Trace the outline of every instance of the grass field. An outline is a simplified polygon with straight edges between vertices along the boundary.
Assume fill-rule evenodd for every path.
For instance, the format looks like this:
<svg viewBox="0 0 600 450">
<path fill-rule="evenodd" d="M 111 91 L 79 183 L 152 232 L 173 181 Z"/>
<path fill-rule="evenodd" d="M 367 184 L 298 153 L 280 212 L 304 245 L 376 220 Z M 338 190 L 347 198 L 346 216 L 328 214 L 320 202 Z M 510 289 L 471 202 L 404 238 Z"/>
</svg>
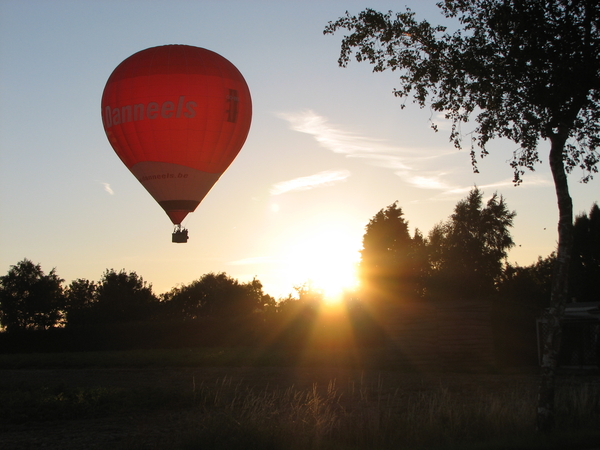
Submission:
<svg viewBox="0 0 600 450">
<path fill-rule="evenodd" d="M 359 367 L 308 355 L 301 360 L 286 359 L 286 354 L 257 354 L 241 349 L 199 349 L 192 350 L 0 355 L 0 438 L 3 449 L 51 448 L 70 449 L 445 449 L 591 449 L 600 441 L 600 381 L 594 376 L 560 377 L 556 398 L 557 430 L 553 435 L 540 435 L 535 432 L 537 373 L 531 370 L 508 373 L 450 373 L 409 371 L 394 367 Z"/>
</svg>

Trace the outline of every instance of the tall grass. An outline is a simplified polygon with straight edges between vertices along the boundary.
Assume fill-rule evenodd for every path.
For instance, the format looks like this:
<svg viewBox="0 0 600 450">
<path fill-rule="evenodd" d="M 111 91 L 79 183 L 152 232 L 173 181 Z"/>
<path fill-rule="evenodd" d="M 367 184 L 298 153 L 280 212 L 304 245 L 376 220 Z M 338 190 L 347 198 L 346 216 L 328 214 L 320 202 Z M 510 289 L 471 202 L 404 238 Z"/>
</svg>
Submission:
<svg viewBox="0 0 600 450">
<path fill-rule="evenodd" d="M 10 383 L 0 380 L 0 422 L 8 426 L 46 420 L 76 420 L 85 418 L 133 416 L 159 411 L 174 415 L 167 428 L 168 443 L 154 441 L 151 437 L 131 436 L 121 448 L 142 450 L 168 448 L 187 450 L 284 449 L 296 450 L 417 449 L 577 449 L 594 448 L 600 440 L 600 380 L 588 377 L 563 380 L 557 387 L 556 398 L 557 431 L 551 435 L 539 435 L 535 430 L 536 389 L 532 384 L 466 387 L 443 382 L 405 388 L 399 372 L 397 384 L 390 386 L 390 378 L 335 379 L 308 387 L 249 387 L 249 383 L 226 377 L 211 382 L 190 380 L 189 387 L 87 387 L 25 383 L 18 380 Z M 119 367 L 198 367 L 239 365 L 241 350 L 215 348 L 203 350 L 36 355 L 0 355 L 0 369 L 100 368 Z M 284 356 L 273 353 L 258 357 L 251 355 L 244 358 L 257 366 L 283 361 Z M 311 368 L 314 360 L 307 359 Z"/>
<path fill-rule="evenodd" d="M 190 416 L 190 422 L 182 431 L 181 448 L 188 450 L 209 448 L 214 449 L 406 449 L 432 448 L 436 449 L 517 448 L 529 449 L 565 448 L 565 444 L 572 448 L 594 442 L 600 435 L 597 426 L 600 422 L 600 388 L 599 384 L 569 385 L 559 389 L 557 400 L 558 431 L 553 435 L 541 436 L 535 432 L 535 393 L 519 387 L 507 392 L 452 392 L 444 386 L 419 392 L 391 392 L 380 385 L 349 385 L 341 389 L 333 379 L 327 386 L 320 387 L 316 385 L 309 389 L 264 390 L 259 392 L 253 390 L 227 389 L 227 382 L 212 387 L 202 386 L 194 392 L 199 410 Z"/>
<path fill-rule="evenodd" d="M 189 390 L 172 390 L 152 388 L 120 388 L 12 385 L 0 390 L 0 401 L 3 406 L 0 420 L 6 424 L 24 424 L 39 421 L 66 420 L 142 414 L 159 411 L 169 414 L 177 412 L 175 421 L 171 420 L 166 432 L 168 443 L 155 441 L 149 436 L 131 436 L 119 449 L 150 449 L 169 448 L 186 450 L 209 449 L 215 450 L 258 449 L 348 450 L 361 449 L 538 449 L 593 448 L 600 440 L 600 382 L 569 381 L 559 386 L 556 398 L 557 432 L 551 435 L 539 435 L 535 430 L 535 414 L 536 394 L 530 385 L 490 389 L 481 387 L 468 390 L 440 383 L 434 387 L 425 384 L 410 389 L 390 388 L 381 381 L 349 380 L 341 384 L 335 378 L 325 385 L 314 384 L 308 388 L 286 387 L 265 387 L 256 389 L 227 376 L 212 382 L 197 382 L 192 378 Z"/>
</svg>

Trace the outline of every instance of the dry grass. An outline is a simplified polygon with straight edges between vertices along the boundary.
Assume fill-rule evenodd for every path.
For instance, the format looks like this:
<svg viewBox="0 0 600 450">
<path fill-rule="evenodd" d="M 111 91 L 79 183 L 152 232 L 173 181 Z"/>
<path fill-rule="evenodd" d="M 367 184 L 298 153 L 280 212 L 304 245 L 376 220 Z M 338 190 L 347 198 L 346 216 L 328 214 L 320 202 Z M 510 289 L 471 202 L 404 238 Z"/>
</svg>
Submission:
<svg viewBox="0 0 600 450">
<path fill-rule="evenodd" d="M 294 388 L 256 391 L 228 385 L 224 379 L 219 386 L 202 386 L 195 391 L 198 410 L 190 415 L 190 422 L 182 430 L 181 449 L 333 449 L 466 448 L 564 448 L 565 440 L 576 446 L 578 441 L 572 437 L 578 433 L 581 445 L 586 445 L 586 430 L 594 435 L 600 419 L 600 384 L 569 383 L 558 390 L 557 413 L 559 432 L 552 436 L 540 436 L 534 431 L 535 415 L 535 393 L 528 388 L 516 386 L 512 391 L 492 392 L 479 389 L 469 393 L 454 392 L 442 385 L 419 392 L 407 392 L 397 389 L 393 393 L 379 382 L 373 385 L 351 383 L 341 389 L 333 379 L 327 386 L 299 390 Z"/>
<path fill-rule="evenodd" d="M 195 450 L 276 449 L 328 450 L 383 449 L 591 449 L 600 441 L 600 380 L 596 377 L 561 378 L 556 397 L 557 432 L 547 437 L 535 432 L 537 374 L 466 374 L 406 372 L 373 368 L 366 370 L 318 365 L 280 367 L 233 365 L 231 357 L 198 355 L 192 353 L 169 354 L 166 360 L 153 353 L 153 360 L 136 353 L 106 354 L 13 356 L 0 362 L 0 405 L 0 431 L 3 449 L 35 448 L 136 450 L 165 449 Z M 215 360 L 228 363 L 220 366 L 208 366 Z"/>
</svg>

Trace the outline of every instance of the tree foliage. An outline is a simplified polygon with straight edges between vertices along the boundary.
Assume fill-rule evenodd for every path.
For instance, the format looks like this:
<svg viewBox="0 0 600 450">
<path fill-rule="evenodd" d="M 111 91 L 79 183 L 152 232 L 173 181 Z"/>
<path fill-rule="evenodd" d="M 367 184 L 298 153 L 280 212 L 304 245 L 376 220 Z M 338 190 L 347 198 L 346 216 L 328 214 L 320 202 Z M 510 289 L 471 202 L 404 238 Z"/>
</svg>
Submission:
<svg viewBox="0 0 600 450">
<path fill-rule="evenodd" d="M 363 245 L 359 270 L 360 281 L 364 291 L 369 298 L 382 300 L 389 299 L 397 301 L 408 297 L 412 298 L 421 294 L 422 276 L 425 271 L 426 260 L 424 258 L 424 240 L 419 231 L 415 231 L 414 238 L 409 235 L 408 223 L 405 219 L 401 207 L 395 202 L 377 213 L 367 224 L 363 238 Z"/>
<path fill-rule="evenodd" d="M 450 297 L 469 298 L 488 297 L 495 292 L 497 283 L 502 275 L 503 267 L 509 249 L 514 246 L 510 232 L 516 212 L 509 211 L 502 197 L 495 194 L 483 206 L 483 193 L 475 186 L 466 198 L 458 202 L 451 217 L 445 222 L 436 226 L 429 235 L 428 244 L 431 267 L 431 271 L 428 282 L 428 291 L 436 298 Z"/>
<path fill-rule="evenodd" d="M 360 273 L 363 294 L 370 298 L 399 301 L 403 299 L 425 297 L 429 299 L 470 299 L 485 298 L 496 292 L 508 251 L 514 245 L 510 232 L 516 212 L 509 211 L 503 197 L 494 193 L 484 206 L 482 192 L 475 186 L 466 197 L 456 204 L 453 214 L 447 220 L 436 225 L 425 239 L 417 228 L 412 238 L 402 210 L 396 202 L 381 210 L 369 221 L 363 239 L 363 248 L 361 252 Z"/>
<path fill-rule="evenodd" d="M 500 298 L 503 303 L 509 302 L 520 307 L 523 307 L 536 312 L 530 316 L 532 325 L 534 320 L 538 315 L 541 310 L 550 306 L 550 302 L 552 277 L 557 256 L 553 253 L 545 258 L 539 257 L 535 263 L 524 267 L 516 265 L 508 264 L 504 268 L 499 285 Z"/>
<path fill-rule="evenodd" d="M 61 322 L 63 317 L 64 299 L 62 284 L 63 280 L 57 276 L 54 268 L 46 275 L 39 264 L 35 264 L 27 258 L 10 267 L 7 275 L 0 277 L 0 324 L 9 332 L 27 329 L 47 329 L 55 326 Z"/>
<path fill-rule="evenodd" d="M 295 291 L 295 295 L 289 294 L 286 298 L 280 299 L 277 303 L 277 312 L 279 316 L 286 316 L 290 317 L 294 316 L 315 317 L 322 305 L 325 297 L 324 291 L 316 287 L 310 279 L 305 282 L 293 287 Z"/>
<path fill-rule="evenodd" d="M 275 304 L 274 299 L 263 292 L 262 284 L 256 279 L 247 283 L 241 283 L 224 273 L 208 273 L 188 285 L 176 288 L 167 293 L 163 297 L 165 308 L 172 317 L 187 319 L 197 319 L 202 317 L 217 319 L 238 319 L 242 317 L 247 317 L 254 312 Z"/>
<path fill-rule="evenodd" d="M 93 318 L 89 316 L 93 306 L 97 301 L 97 284 L 89 280 L 80 278 L 72 281 L 65 291 L 65 315 L 67 326 L 81 325 L 86 323 L 93 322 Z"/>
<path fill-rule="evenodd" d="M 451 35 L 444 26 L 433 26 L 426 21 L 418 22 L 410 8 L 402 13 L 381 13 L 368 8 L 355 17 L 349 14 L 328 25 L 324 32 L 331 34 L 342 28 L 351 32 L 343 38 L 339 64 L 346 67 L 352 57 L 373 64 L 375 71 L 391 70 L 399 72 L 400 87 L 393 92 L 399 97 L 411 96 L 422 107 L 428 106 L 452 121 L 451 139 L 458 148 L 462 147 L 461 124 L 474 118 L 477 125 L 471 136 L 480 149 L 482 157 L 487 154 L 486 145 L 492 138 L 505 137 L 519 144 L 522 149 L 514 153 L 511 164 L 515 171 L 515 181 L 519 182 L 525 168 L 532 169 L 539 161 L 538 140 L 560 137 L 573 140 L 565 148 L 564 156 L 567 170 L 579 167 L 584 170 L 586 181 L 597 170 L 600 129 L 599 122 L 600 12 L 597 2 L 586 0 L 501 1 L 475 0 L 447 0 L 438 4 L 446 18 L 457 19 L 461 27 Z M 471 146 L 474 165 L 477 158 L 475 147 Z"/>
<path fill-rule="evenodd" d="M 589 215 L 583 214 L 577 216 L 574 225 L 574 238 L 573 253 L 570 270 L 570 296 L 572 301 L 598 301 L 600 298 L 600 208 L 595 203 L 590 210 Z"/>
<path fill-rule="evenodd" d="M 552 279 L 556 258 L 554 253 L 544 258 L 540 257 L 536 262 L 524 267 L 506 263 L 501 279 L 498 284 L 498 299 L 493 304 L 492 322 L 494 329 L 496 357 L 499 364 L 505 366 L 521 366 L 537 364 L 539 356 L 537 320 L 542 312 L 550 306 Z"/>
<path fill-rule="evenodd" d="M 158 299 L 152 292 L 152 286 L 146 282 L 135 272 L 117 271 L 111 269 L 105 271 L 96 288 L 96 297 L 89 311 L 88 316 L 94 323 L 130 322 L 148 319 L 156 310 Z"/>
</svg>

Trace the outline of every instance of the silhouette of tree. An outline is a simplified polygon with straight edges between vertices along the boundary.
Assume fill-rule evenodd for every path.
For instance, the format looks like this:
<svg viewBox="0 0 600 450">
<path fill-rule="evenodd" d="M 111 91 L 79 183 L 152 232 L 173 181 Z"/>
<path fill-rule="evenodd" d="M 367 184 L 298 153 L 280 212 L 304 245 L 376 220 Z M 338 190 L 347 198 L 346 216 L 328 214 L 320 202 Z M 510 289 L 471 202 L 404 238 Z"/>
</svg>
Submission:
<svg viewBox="0 0 600 450">
<path fill-rule="evenodd" d="M 264 312 L 272 312 L 276 307 L 277 303 L 275 298 L 265 293 L 262 283 L 256 277 L 250 282 L 242 284 L 245 288 L 249 297 L 251 298 L 253 303 L 256 305 L 255 309 Z"/>
<path fill-rule="evenodd" d="M 557 256 L 553 253 L 545 258 L 539 257 L 536 263 L 524 267 L 507 264 L 502 274 L 502 277 L 499 283 L 499 296 L 502 302 L 509 301 L 515 305 L 523 305 L 528 308 L 537 311 L 538 315 L 541 310 L 550 306 L 550 301 L 552 280 L 552 276 Z M 537 317 L 532 315 L 531 319 Z"/>
<path fill-rule="evenodd" d="M 42 270 L 40 264 L 35 264 L 27 258 L 10 267 L 7 275 L 0 277 L 0 324 L 9 332 L 27 329 L 40 329 L 44 330 L 59 324 L 62 320 L 65 301 L 62 286 L 63 280 L 57 276 L 53 268 L 47 276 Z"/>
<path fill-rule="evenodd" d="M 66 304 L 65 311 L 67 326 L 81 325 L 91 322 L 91 317 L 92 307 L 97 301 L 97 284 L 89 280 L 80 278 L 72 281 L 65 291 Z"/>
<path fill-rule="evenodd" d="M 309 280 L 302 284 L 293 287 L 296 292 L 297 300 L 299 303 L 310 308 L 314 310 L 318 310 L 323 302 L 325 297 L 324 291 L 316 287 L 311 280 Z"/>
<path fill-rule="evenodd" d="M 254 312 L 263 314 L 263 317 L 273 316 L 277 310 L 277 302 L 275 298 L 264 292 L 262 283 L 255 277 L 252 281 L 243 284 L 243 285 L 247 292 L 249 297 L 253 300 L 250 301 L 256 305 Z"/>
<path fill-rule="evenodd" d="M 490 297 L 496 290 L 496 285 L 503 273 L 503 265 L 509 249 L 514 246 L 509 229 L 512 225 L 516 213 L 508 210 L 502 197 L 494 194 L 483 207 L 483 194 L 476 186 L 470 192 L 467 198 L 458 202 L 449 220 L 436 226 L 430 234 L 428 246 L 430 250 L 431 273 L 427 283 L 428 293 L 431 297 L 439 299 L 452 298 L 467 298 L 472 299 Z"/>
<path fill-rule="evenodd" d="M 580 302 L 587 301 L 598 301 L 600 298 L 600 209 L 596 203 L 591 208 L 589 215 L 584 214 L 577 216 L 574 225 L 574 241 L 569 284 L 571 295 L 571 300 Z"/>
<path fill-rule="evenodd" d="M 536 326 L 536 320 L 545 308 L 550 306 L 552 279 L 556 258 L 554 253 L 545 258 L 539 257 L 537 262 L 525 267 L 507 263 L 498 286 L 498 300 L 494 302 L 492 320 L 498 361 L 505 365 L 529 365 L 536 364 L 538 360 L 538 340 Z"/>
<path fill-rule="evenodd" d="M 409 234 L 408 223 L 404 218 L 402 209 L 395 202 L 377 213 L 367 224 L 363 238 L 363 246 L 359 268 L 359 276 L 364 295 L 374 301 L 396 301 L 420 294 L 422 277 L 427 263 L 424 251 L 425 242 L 418 229 L 412 239 Z"/>
<path fill-rule="evenodd" d="M 114 269 L 106 270 L 96 288 L 96 300 L 89 309 L 89 317 L 92 322 L 99 323 L 131 322 L 149 319 L 156 310 L 158 303 L 157 297 L 153 294 L 151 285 L 146 282 L 134 272 L 127 273 L 124 269 L 117 273 Z"/>
<path fill-rule="evenodd" d="M 209 273 L 204 275 L 199 279 L 186 286 L 176 288 L 162 296 L 166 308 L 173 317 L 180 317 L 184 319 L 196 319 L 202 317 L 206 317 L 222 319 L 230 319 L 247 317 L 254 312 L 274 305 L 275 301 L 272 297 L 264 294 L 262 286 L 259 280 L 255 279 L 251 282 L 243 284 L 223 273 Z"/>
<path fill-rule="evenodd" d="M 339 65 L 346 66 L 353 54 L 358 61 L 367 61 L 374 65 L 374 71 L 398 70 L 401 87 L 393 93 L 402 98 L 411 95 L 422 108 L 428 104 L 435 111 L 443 112 L 452 122 L 451 139 L 459 149 L 462 145 L 461 125 L 475 116 L 475 129 L 469 137 L 473 167 L 477 170 L 477 146 L 482 157 L 487 155 L 487 142 L 496 137 L 509 138 L 521 147 L 513 153 L 514 182 L 520 183 L 525 169 L 533 170 L 540 161 L 537 142 L 541 139 L 550 141 L 549 162 L 554 181 L 559 211 L 557 262 L 552 291 L 552 305 L 545 319 L 549 330 L 545 339 L 538 407 L 538 430 L 548 431 L 554 428 L 554 381 L 560 342 L 560 324 L 568 294 L 568 275 L 573 243 L 573 214 L 566 173 L 579 166 L 584 172 L 583 182 L 597 172 L 600 138 L 600 4 L 592 0 L 446 0 L 438 4 L 446 18 L 458 19 L 459 29 L 450 35 L 443 26 L 431 26 L 427 21 L 417 22 L 412 11 L 384 14 L 368 9 L 355 16 L 349 14 L 326 26 L 324 33 L 333 33 L 341 28 L 351 31 L 342 41 Z"/>
<path fill-rule="evenodd" d="M 305 346 L 316 322 L 324 300 L 324 292 L 313 284 L 311 279 L 301 284 L 293 287 L 295 294 L 289 294 L 285 299 L 279 299 L 277 306 L 277 314 L 271 322 L 272 327 L 277 337 L 277 341 L 275 345 L 282 345 Z M 311 339 L 315 336 L 311 335 Z"/>
</svg>

